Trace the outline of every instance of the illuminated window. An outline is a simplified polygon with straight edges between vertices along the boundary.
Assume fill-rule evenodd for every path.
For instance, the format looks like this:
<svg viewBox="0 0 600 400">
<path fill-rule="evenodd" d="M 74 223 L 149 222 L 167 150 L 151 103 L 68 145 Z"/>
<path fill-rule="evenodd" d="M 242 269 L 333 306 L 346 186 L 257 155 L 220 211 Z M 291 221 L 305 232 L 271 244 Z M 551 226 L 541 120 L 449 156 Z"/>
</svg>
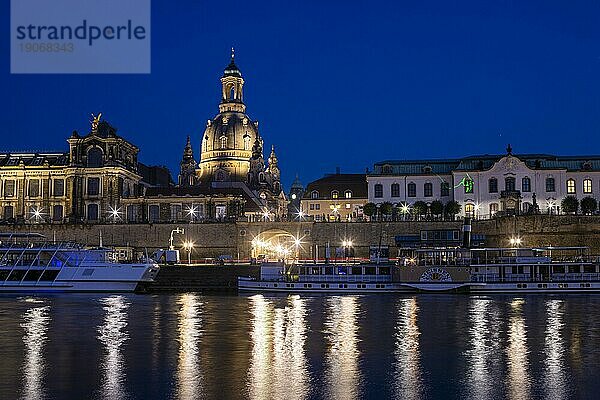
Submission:
<svg viewBox="0 0 600 400">
<path fill-rule="evenodd" d="M 531 192 L 531 181 L 529 177 L 526 177 L 522 178 L 522 185 L 521 190 L 524 192 Z"/>
<path fill-rule="evenodd" d="M 331 196 L 333 199 L 337 199 L 339 196 L 339 192 L 337 191 L 333 191 L 331 192 Z"/>
<path fill-rule="evenodd" d="M 495 178 L 490 178 L 488 182 L 488 192 L 491 193 L 497 193 L 498 191 L 498 180 Z"/>
<path fill-rule="evenodd" d="M 346 209 L 350 209 L 351 208 L 351 204 L 350 203 L 346 203 L 345 206 Z"/>
<path fill-rule="evenodd" d="M 412 182 L 407 185 L 407 196 L 410 197 L 416 197 L 416 184 Z"/>
<path fill-rule="evenodd" d="M 311 194 L 311 198 L 314 199 L 318 199 L 319 197 L 319 192 L 317 191 L 312 191 Z"/>
<path fill-rule="evenodd" d="M 574 179 L 568 179 L 567 182 L 567 193 L 570 194 L 575 194 L 576 192 L 576 183 Z"/>
<path fill-rule="evenodd" d="M 377 198 L 382 198 L 383 196 L 383 185 L 381 184 L 375 184 L 374 187 L 374 197 Z"/>
<path fill-rule="evenodd" d="M 424 184 L 424 197 L 432 197 L 433 195 L 433 187 L 432 183 L 428 182 Z"/>
<path fill-rule="evenodd" d="M 220 137 L 220 145 L 221 149 L 226 149 L 227 147 L 227 137 L 223 135 L 223 136 Z"/>
<path fill-rule="evenodd" d="M 472 204 L 466 204 L 465 207 L 465 216 L 468 217 L 474 217 L 475 206 Z"/>
<path fill-rule="evenodd" d="M 393 183 L 391 186 L 391 197 L 400 197 L 400 185 L 397 183 Z"/>
<path fill-rule="evenodd" d="M 352 192 L 350 190 L 346 190 L 345 193 L 345 198 L 350 199 L 348 198 L 352 198 Z"/>
<path fill-rule="evenodd" d="M 490 216 L 494 216 L 498 211 L 499 207 L 498 203 L 491 203 L 489 207 L 490 215 Z"/>
<path fill-rule="evenodd" d="M 440 193 L 442 197 L 446 197 L 449 196 L 450 188 L 450 186 L 448 182 L 442 182 L 441 185 L 441 193 Z"/>
<path fill-rule="evenodd" d="M 590 179 L 584 179 L 583 184 L 583 192 L 587 194 L 592 193 L 592 180 Z"/>
<path fill-rule="evenodd" d="M 250 150 L 250 136 L 247 135 L 247 133 L 244 137 L 244 150 Z"/>
<path fill-rule="evenodd" d="M 555 192 L 555 180 L 553 177 L 550 177 L 546 178 L 546 192 Z"/>
<path fill-rule="evenodd" d="M 315 205 L 315 210 L 320 210 L 320 204 L 318 203 L 316 204 Z"/>
</svg>

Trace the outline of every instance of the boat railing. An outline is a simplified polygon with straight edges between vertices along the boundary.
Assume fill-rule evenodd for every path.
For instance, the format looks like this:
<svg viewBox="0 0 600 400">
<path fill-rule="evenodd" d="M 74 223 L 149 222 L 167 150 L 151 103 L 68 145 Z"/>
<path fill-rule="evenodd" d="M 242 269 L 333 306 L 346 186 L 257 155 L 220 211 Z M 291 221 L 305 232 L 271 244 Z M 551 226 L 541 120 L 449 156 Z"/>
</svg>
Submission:
<svg viewBox="0 0 600 400">
<path fill-rule="evenodd" d="M 368 282 L 391 282 L 391 275 L 347 275 L 339 274 L 337 275 L 305 275 L 297 276 L 298 279 L 287 279 L 291 281 L 304 282 L 361 282 L 359 283 Z"/>
<path fill-rule="evenodd" d="M 529 274 L 511 274 L 501 277 L 497 274 L 491 274 L 475 274 L 471 275 L 471 281 L 474 282 L 537 282 L 560 281 L 600 281 L 600 273 L 554 273 L 549 276 L 544 274 L 536 274 L 532 276 Z"/>
</svg>

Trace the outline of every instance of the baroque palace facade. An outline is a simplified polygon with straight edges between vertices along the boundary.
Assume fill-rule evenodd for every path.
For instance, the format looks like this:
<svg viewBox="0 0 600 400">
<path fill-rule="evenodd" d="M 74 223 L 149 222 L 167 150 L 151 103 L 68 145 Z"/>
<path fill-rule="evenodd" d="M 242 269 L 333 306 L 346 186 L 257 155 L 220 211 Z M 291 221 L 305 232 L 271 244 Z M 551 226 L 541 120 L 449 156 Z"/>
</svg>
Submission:
<svg viewBox="0 0 600 400">
<path fill-rule="evenodd" d="M 373 172 L 367 175 L 369 202 L 377 203 L 389 202 L 410 205 L 418 201 L 428 203 L 434 200 L 439 200 L 443 202 L 456 201 L 461 205 L 462 215 L 482 218 L 494 216 L 498 213 L 507 214 L 522 214 L 534 211 L 553 214 L 559 213 L 562 199 L 569 195 L 575 196 L 580 200 L 585 197 L 600 198 L 600 156 L 558 156 L 542 154 L 513 155 L 510 144 L 505 155 L 489 155 L 465 157 L 460 159 L 383 161 L 375 164 Z"/>
<path fill-rule="evenodd" d="M 116 133 L 116 129 L 105 121 L 101 121 L 99 115 L 92 118 L 90 132 L 82 137 L 75 130 L 68 139 L 69 151 L 62 153 L 8 153 L 0 154 L 0 209 L 3 221 L 35 223 L 52 222 L 100 222 L 115 217 L 115 210 L 120 210 L 124 198 L 141 196 L 145 189 L 155 183 L 151 176 L 169 175 L 167 171 L 160 167 L 148 167 L 138 162 L 137 158 L 139 149 Z"/>
</svg>

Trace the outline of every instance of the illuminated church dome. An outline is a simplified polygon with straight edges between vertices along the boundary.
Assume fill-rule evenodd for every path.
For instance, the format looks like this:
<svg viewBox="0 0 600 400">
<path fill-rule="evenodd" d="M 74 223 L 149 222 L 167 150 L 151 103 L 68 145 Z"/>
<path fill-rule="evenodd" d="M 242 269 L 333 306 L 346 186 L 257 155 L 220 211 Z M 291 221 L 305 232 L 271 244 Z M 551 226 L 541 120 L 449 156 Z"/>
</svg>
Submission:
<svg viewBox="0 0 600 400">
<path fill-rule="evenodd" d="M 215 116 L 213 120 L 208 120 L 202 139 L 201 148 L 201 159 L 199 165 L 198 176 L 201 182 L 218 181 L 216 182 L 232 181 L 247 182 L 253 146 L 258 141 L 262 148 L 262 139 L 259 134 L 257 121 L 252 121 L 249 116 L 245 113 L 246 107 L 243 101 L 243 88 L 244 82 L 241 72 L 234 62 L 234 54 L 232 48 L 231 62 L 225 69 L 221 78 L 222 88 L 222 97 L 219 106 L 219 114 Z"/>
</svg>

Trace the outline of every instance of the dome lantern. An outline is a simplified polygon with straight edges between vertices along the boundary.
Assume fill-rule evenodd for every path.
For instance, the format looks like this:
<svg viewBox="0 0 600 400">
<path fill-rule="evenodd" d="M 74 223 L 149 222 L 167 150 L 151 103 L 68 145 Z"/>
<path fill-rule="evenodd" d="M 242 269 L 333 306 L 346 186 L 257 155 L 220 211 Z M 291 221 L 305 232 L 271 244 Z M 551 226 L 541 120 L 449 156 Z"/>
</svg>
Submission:
<svg viewBox="0 0 600 400">
<path fill-rule="evenodd" d="M 229 111 L 240 112 L 244 113 L 246 107 L 243 102 L 243 89 L 244 81 L 241 72 L 235 63 L 234 57 L 235 57 L 234 49 L 232 48 L 230 64 L 225 68 L 222 78 L 221 76 L 222 90 L 222 98 L 219 106 L 219 110 L 221 113 Z"/>
</svg>

